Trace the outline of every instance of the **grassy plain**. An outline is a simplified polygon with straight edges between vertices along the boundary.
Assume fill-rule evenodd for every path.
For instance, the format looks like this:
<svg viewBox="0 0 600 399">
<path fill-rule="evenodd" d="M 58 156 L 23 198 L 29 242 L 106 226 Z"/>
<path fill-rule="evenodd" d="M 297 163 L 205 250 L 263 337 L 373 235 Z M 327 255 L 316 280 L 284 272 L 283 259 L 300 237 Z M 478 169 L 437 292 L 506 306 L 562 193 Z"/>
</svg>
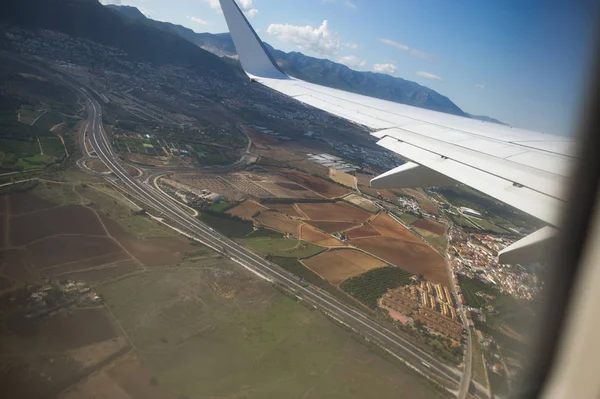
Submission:
<svg viewBox="0 0 600 399">
<path fill-rule="evenodd" d="M 445 395 L 405 369 L 399 369 L 376 355 L 352 338 L 351 334 L 333 324 L 317 311 L 311 311 L 273 289 L 266 283 L 251 277 L 229 262 L 223 262 L 218 268 L 188 267 L 135 276 L 102 287 L 101 292 L 112 312 L 137 349 L 149 374 L 158 386 L 175 397 L 212 398 L 220 397 L 275 398 L 291 397 L 306 398 L 334 398 L 395 397 L 400 394 L 415 398 L 436 398 Z"/>
<path fill-rule="evenodd" d="M 301 240 L 288 239 L 280 236 L 276 238 L 272 237 L 257 237 L 240 239 L 239 242 L 243 245 L 250 248 L 263 255 L 284 256 L 294 258 L 306 258 L 317 254 L 325 250 L 321 247 Z"/>
</svg>

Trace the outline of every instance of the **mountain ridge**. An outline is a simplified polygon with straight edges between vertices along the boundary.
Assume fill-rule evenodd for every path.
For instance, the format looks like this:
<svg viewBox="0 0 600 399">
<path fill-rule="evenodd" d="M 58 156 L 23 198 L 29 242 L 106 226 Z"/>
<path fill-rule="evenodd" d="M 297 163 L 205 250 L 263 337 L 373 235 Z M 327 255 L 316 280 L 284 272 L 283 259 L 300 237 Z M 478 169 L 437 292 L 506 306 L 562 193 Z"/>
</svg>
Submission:
<svg viewBox="0 0 600 399">
<path fill-rule="evenodd" d="M 353 70 L 345 65 L 328 60 L 307 56 L 299 52 L 285 52 L 275 49 L 264 41 L 265 46 L 282 69 L 290 75 L 309 82 L 390 101 L 419 107 L 498 124 L 506 124 L 494 118 L 470 114 L 464 111 L 445 96 L 427 87 L 405 79 L 374 72 Z M 137 20 L 144 20 L 148 23 L 160 29 L 175 33 L 201 48 L 221 57 L 237 58 L 237 53 L 230 33 L 213 34 L 209 33 L 198 33 L 188 28 L 170 23 L 155 21 L 146 17 L 136 7 L 111 5 L 109 7 L 116 12 Z"/>
<path fill-rule="evenodd" d="M 60 32 L 71 36 L 78 37 L 123 50 L 131 61 L 191 66 L 208 74 L 217 74 L 223 77 L 234 79 L 242 76 L 241 71 L 232 64 L 213 54 L 200 48 L 174 32 L 158 30 L 147 24 L 141 23 L 121 13 L 117 13 L 101 4 L 98 0 L 3 0 L 0 4 L 0 24 L 35 30 L 43 29 Z"/>
</svg>

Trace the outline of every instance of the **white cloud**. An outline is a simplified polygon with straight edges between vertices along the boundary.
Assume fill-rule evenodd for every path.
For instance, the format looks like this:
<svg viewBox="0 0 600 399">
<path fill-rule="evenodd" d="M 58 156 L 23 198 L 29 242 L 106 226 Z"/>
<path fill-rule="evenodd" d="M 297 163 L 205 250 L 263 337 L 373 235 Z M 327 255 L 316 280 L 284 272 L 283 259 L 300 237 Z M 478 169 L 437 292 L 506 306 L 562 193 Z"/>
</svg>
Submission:
<svg viewBox="0 0 600 399">
<path fill-rule="evenodd" d="M 355 3 L 349 0 L 345 0 L 344 3 L 345 6 L 349 8 L 356 9 L 357 9 L 357 7 Z"/>
<path fill-rule="evenodd" d="M 354 43 L 345 43 L 344 46 L 350 49 L 357 49 L 359 47 L 358 44 Z"/>
<path fill-rule="evenodd" d="M 209 23 L 207 21 L 197 17 L 191 16 L 186 16 L 186 20 L 187 19 L 201 25 L 205 25 Z"/>
<path fill-rule="evenodd" d="M 381 38 L 378 40 L 382 43 L 395 48 L 402 51 L 407 51 L 410 49 L 409 47 L 405 45 L 390 39 Z"/>
<path fill-rule="evenodd" d="M 380 38 L 379 41 L 384 44 L 395 48 L 401 51 L 407 51 L 409 54 L 422 59 L 428 60 L 432 58 L 430 54 L 426 52 L 417 49 L 411 48 L 406 45 L 390 39 Z"/>
<path fill-rule="evenodd" d="M 383 73 L 387 74 L 392 75 L 396 72 L 397 69 L 395 65 L 390 63 L 385 63 L 387 64 L 374 64 L 374 71 L 379 73 Z"/>
<path fill-rule="evenodd" d="M 410 49 L 408 53 L 416 57 L 426 60 L 429 60 L 433 57 L 428 53 L 415 49 Z"/>
<path fill-rule="evenodd" d="M 339 59 L 338 62 L 347 66 L 351 68 L 361 68 L 365 66 L 366 66 L 366 61 L 357 57 L 353 55 L 347 55 L 349 56 L 344 56 Z"/>
<path fill-rule="evenodd" d="M 310 51 L 320 56 L 332 56 L 340 51 L 341 44 L 339 36 L 337 33 L 330 30 L 328 25 L 328 21 L 324 20 L 320 27 L 316 28 L 309 25 L 305 26 L 299 26 L 287 24 L 271 24 L 268 28 L 266 32 L 285 42 L 290 43 L 296 46 L 301 50 Z"/>
<path fill-rule="evenodd" d="M 476 84 L 475 87 L 483 90 L 484 88 L 485 90 L 485 85 L 482 83 L 478 83 L 480 84 Z"/>
<path fill-rule="evenodd" d="M 357 6 L 355 2 L 351 0 L 344 0 L 343 2 L 344 6 L 345 6 L 352 9 L 357 9 Z M 325 3 L 337 3 L 337 0 L 321 0 Z"/>
<path fill-rule="evenodd" d="M 418 71 L 415 73 L 419 76 L 429 79 L 443 81 L 443 79 L 439 76 L 428 72 L 422 71 Z"/>
<path fill-rule="evenodd" d="M 249 18 L 253 18 L 258 14 L 258 10 L 253 7 L 253 0 L 236 0 L 240 8 L 245 14 Z M 202 2 L 208 4 L 211 8 L 217 10 L 220 14 L 222 12 L 219 0 L 199 0 Z"/>
</svg>

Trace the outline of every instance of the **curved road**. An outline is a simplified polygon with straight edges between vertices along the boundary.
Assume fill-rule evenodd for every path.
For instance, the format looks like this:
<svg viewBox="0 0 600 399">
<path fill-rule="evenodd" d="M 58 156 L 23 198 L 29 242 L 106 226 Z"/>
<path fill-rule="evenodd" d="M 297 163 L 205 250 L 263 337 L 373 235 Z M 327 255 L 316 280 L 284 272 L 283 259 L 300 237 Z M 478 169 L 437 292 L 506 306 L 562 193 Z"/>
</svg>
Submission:
<svg viewBox="0 0 600 399">
<path fill-rule="evenodd" d="M 88 134 L 93 148 L 98 156 L 121 182 L 129 193 L 149 207 L 180 226 L 182 230 L 192 235 L 208 246 L 213 248 L 255 273 L 272 282 L 282 284 L 300 297 L 309 301 L 334 318 L 361 334 L 369 340 L 377 343 L 388 352 L 403 361 L 413 369 L 457 393 L 463 375 L 460 371 L 441 362 L 403 338 L 375 322 L 361 312 L 340 302 L 327 293 L 309 285 L 300 284 L 297 277 L 251 252 L 205 225 L 185 211 L 169 197 L 136 179 L 131 177 L 120 163 L 119 159 L 113 151 L 103 128 L 100 104 L 91 96 L 85 88 L 76 89 L 87 101 L 89 116 Z M 478 389 L 477 396 L 485 397 L 485 392 L 482 396 Z"/>
</svg>

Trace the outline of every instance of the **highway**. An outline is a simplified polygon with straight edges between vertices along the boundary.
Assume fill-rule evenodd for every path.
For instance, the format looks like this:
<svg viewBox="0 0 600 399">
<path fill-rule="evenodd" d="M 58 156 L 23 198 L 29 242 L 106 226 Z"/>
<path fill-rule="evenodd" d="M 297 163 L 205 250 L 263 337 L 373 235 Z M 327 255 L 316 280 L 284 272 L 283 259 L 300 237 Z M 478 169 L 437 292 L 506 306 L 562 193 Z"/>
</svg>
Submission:
<svg viewBox="0 0 600 399">
<path fill-rule="evenodd" d="M 283 285 L 300 297 L 310 302 L 333 318 L 364 336 L 367 340 L 377 343 L 389 353 L 398 358 L 415 370 L 457 394 L 462 375 L 460 371 L 443 363 L 393 332 L 380 325 L 361 312 L 340 302 L 327 293 L 309 285 L 301 284 L 296 277 L 225 237 L 192 216 L 170 198 L 142 181 L 131 177 L 120 163 L 109 142 L 102 124 L 101 106 L 88 92 L 85 88 L 77 88 L 78 92 L 86 99 L 88 107 L 88 123 L 87 132 L 92 146 L 97 155 L 120 181 L 129 194 L 146 205 L 148 211 L 153 210 L 157 211 L 159 216 L 167 219 L 206 245 L 224 254 L 232 260 L 265 279 Z M 485 393 L 477 389 L 477 397 L 487 397 Z"/>
</svg>

